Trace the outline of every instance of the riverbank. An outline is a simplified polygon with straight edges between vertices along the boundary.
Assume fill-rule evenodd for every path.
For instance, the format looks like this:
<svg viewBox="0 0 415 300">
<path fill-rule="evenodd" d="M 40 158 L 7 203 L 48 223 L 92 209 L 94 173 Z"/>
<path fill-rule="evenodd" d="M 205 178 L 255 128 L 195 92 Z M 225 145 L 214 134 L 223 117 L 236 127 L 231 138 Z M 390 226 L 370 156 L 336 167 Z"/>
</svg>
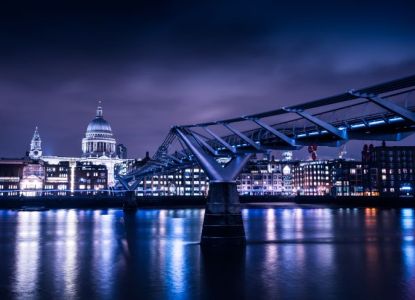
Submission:
<svg viewBox="0 0 415 300">
<path fill-rule="evenodd" d="M 371 197 L 334 197 L 300 196 L 292 197 L 270 196 L 241 196 L 240 200 L 243 206 L 248 207 L 267 207 L 301 205 L 326 205 L 342 207 L 374 207 L 397 208 L 415 208 L 415 198 L 409 198 Z M 125 199 L 122 197 L 95 196 L 50 196 L 46 197 L 0 197 L 0 209 L 20 209 L 26 207 L 65 208 L 121 208 Z M 206 197 L 200 196 L 165 196 L 153 197 L 136 197 L 138 207 L 144 208 L 149 207 L 164 207 L 168 208 L 197 207 L 204 207 L 206 202 Z"/>
</svg>

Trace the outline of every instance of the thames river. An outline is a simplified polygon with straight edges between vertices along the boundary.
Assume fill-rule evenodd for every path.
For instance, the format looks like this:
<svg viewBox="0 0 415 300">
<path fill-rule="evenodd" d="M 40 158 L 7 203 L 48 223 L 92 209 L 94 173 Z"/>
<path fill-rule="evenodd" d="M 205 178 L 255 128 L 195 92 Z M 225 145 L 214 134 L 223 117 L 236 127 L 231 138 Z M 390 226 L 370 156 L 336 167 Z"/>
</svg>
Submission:
<svg viewBox="0 0 415 300">
<path fill-rule="evenodd" d="M 415 299 L 415 243 L 414 239 L 415 213 L 413 209 L 337 208 L 314 206 L 277 206 L 272 208 L 251 208 L 242 210 L 248 243 L 243 249 L 202 250 L 199 243 L 204 214 L 204 209 L 144 209 L 127 215 L 121 210 L 54 210 L 35 212 L 0 210 L 0 299 L 224 299 Z"/>
</svg>

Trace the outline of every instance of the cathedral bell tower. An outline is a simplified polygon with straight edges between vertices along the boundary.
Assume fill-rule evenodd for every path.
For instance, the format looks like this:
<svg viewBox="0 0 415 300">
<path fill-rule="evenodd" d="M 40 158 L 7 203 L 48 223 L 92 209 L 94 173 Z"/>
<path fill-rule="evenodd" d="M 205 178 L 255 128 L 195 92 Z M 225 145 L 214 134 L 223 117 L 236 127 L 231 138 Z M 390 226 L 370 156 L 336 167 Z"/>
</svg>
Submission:
<svg viewBox="0 0 415 300">
<path fill-rule="evenodd" d="M 38 132 L 38 127 L 36 127 L 35 130 L 33 137 L 31 141 L 30 148 L 29 157 L 32 159 L 39 159 L 42 155 L 41 140 L 40 136 Z"/>
</svg>

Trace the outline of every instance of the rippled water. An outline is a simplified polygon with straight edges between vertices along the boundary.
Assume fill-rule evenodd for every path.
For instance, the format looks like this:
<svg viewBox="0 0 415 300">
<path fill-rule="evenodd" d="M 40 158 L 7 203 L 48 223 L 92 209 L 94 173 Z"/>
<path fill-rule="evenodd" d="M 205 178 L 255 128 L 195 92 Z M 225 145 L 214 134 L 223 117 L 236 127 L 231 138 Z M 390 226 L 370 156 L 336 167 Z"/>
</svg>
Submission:
<svg viewBox="0 0 415 300">
<path fill-rule="evenodd" d="M 200 298 L 219 299 L 223 298 L 244 299 L 415 299 L 415 272 L 414 209 L 348 209 L 287 207 L 271 209 L 245 209 L 243 213 L 248 242 L 244 250 L 227 249 L 214 251 L 202 251 L 198 243 L 202 226 L 204 210 L 196 209 L 172 210 L 140 210 L 135 213 L 126 215 L 120 210 L 54 210 L 43 212 L 32 212 L 0 211 L 0 299 L 76 299 L 80 298 L 101 299 L 135 298 L 146 299 L 196 299 Z"/>
</svg>

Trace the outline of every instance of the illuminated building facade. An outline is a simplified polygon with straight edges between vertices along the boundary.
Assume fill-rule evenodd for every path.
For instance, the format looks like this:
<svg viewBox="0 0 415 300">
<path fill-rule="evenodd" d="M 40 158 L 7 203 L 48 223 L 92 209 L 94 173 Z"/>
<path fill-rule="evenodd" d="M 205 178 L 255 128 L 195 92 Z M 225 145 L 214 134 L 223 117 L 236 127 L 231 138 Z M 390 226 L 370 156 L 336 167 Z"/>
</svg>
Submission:
<svg viewBox="0 0 415 300">
<path fill-rule="evenodd" d="M 242 195 L 279 195 L 292 196 L 296 195 L 313 196 L 323 196 L 327 195 L 336 196 L 413 196 L 415 168 L 414 164 L 415 152 L 415 147 L 372 147 L 370 157 L 360 161 L 341 159 L 309 161 L 293 161 L 289 159 L 278 160 L 266 158 L 260 160 L 256 159 L 251 160 L 237 178 L 237 184 L 238 192 Z M 159 196 L 166 195 L 206 195 L 208 190 L 208 179 L 201 168 L 196 168 L 179 171 L 173 174 L 157 176 L 145 178 L 137 190 L 137 195 Z M 137 162 L 143 163 L 145 160 Z"/>
<path fill-rule="evenodd" d="M 330 194 L 335 180 L 335 172 L 336 166 L 335 161 L 331 160 L 318 160 L 316 161 L 310 161 L 300 162 L 294 166 L 294 185 L 298 195 L 322 196 Z"/>
<path fill-rule="evenodd" d="M 334 186 L 332 190 L 332 195 L 337 196 L 364 196 L 363 181 L 363 167 L 361 161 L 356 161 L 339 159 L 335 161 L 334 182 Z"/>
<path fill-rule="evenodd" d="M 95 165 L 90 162 L 77 162 L 75 170 L 75 177 L 74 184 L 75 194 L 80 193 L 82 194 L 87 193 L 95 194 L 101 192 L 106 191 L 108 187 L 107 181 L 108 175 L 106 166 L 102 165 Z"/>
<path fill-rule="evenodd" d="M 369 146 L 365 145 L 362 152 L 363 178 L 363 186 L 365 195 L 401 197 L 414 197 L 415 181 L 415 147 L 407 146 L 388 146 L 384 145 L 376 147 L 372 145 Z"/>
<path fill-rule="evenodd" d="M 24 160 L 20 159 L 0 159 L 0 196 L 18 196 L 20 192 L 19 189 L 20 185 L 20 181 L 23 175 Z"/>
<path fill-rule="evenodd" d="M 237 180 L 237 184 L 238 192 L 242 195 L 286 195 L 288 196 L 293 195 L 293 177 L 292 170 L 294 163 L 289 160 L 278 161 L 273 158 L 270 160 L 266 159 L 260 160 L 251 160 L 238 177 Z"/>
<path fill-rule="evenodd" d="M 25 164 L 23 168 L 23 175 L 20 181 L 20 188 L 23 196 L 37 196 L 42 194 L 43 186 L 44 185 L 45 173 L 43 161 L 36 160 Z"/>
<path fill-rule="evenodd" d="M 237 184 L 238 192 L 242 195 L 293 195 L 293 177 L 291 172 L 294 162 L 287 160 L 278 161 L 273 158 L 271 160 L 267 158 L 262 160 L 252 159 L 237 178 Z M 170 196 L 174 195 L 185 196 L 206 196 L 208 193 L 209 179 L 201 167 L 195 167 L 176 171 L 175 173 L 149 177 L 144 178 L 137 188 L 136 193 L 139 196 Z M 149 157 L 147 152 L 145 159 L 135 162 L 134 167 L 142 165 Z"/>
<path fill-rule="evenodd" d="M 56 164 L 51 164 L 47 162 L 45 164 L 45 174 L 44 195 L 68 195 L 70 191 L 70 184 L 73 179 L 73 175 L 71 171 L 72 164 L 68 161 L 61 161 Z"/>
<path fill-rule="evenodd" d="M 321 196 L 329 195 L 336 196 L 363 196 L 363 167 L 361 162 L 352 160 L 340 159 L 335 159 L 333 160 L 323 160 L 299 162 L 294 166 L 294 185 L 298 195 Z"/>
<path fill-rule="evenodd" d="M 201 168 L 197 167 L 180 170 L 172 174 L 168 174 L 144 178 L 136 190 L 136 194 L 139 196 L 170 196 L 174 195 L 183 196 L 206 196 L 208 192 L 209 179 Z"/>
<path fill-rule="evenodd" d="M 44 164 L 45 168 L 45 180 L 43 194 L 46 195 L 57 195 L 62 196 L 84 194 L 95 194 L 105 192 L 108 190 L 108 171 L 105 165 L 96 165 L 88 161 L 64 160 L 49 163 L 47 162 Z"/>
</svg>

